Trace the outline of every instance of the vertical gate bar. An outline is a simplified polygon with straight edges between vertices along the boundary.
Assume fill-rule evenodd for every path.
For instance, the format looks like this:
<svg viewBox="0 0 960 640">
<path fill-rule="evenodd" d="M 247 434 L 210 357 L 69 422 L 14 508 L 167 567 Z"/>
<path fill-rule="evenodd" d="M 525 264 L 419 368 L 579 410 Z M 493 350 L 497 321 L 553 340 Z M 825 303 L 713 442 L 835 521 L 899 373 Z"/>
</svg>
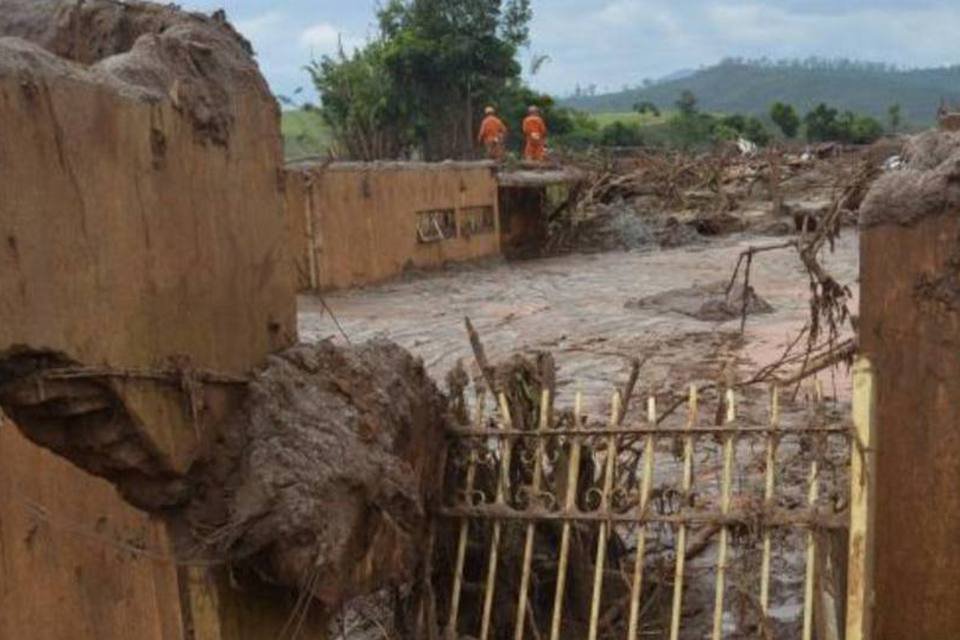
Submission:
<svg viewBox="0 0 960 640">
<path fill-rule="evenodd" d="M 676 547 L 676 561 L 670 636 L 671 640 L 678 640 L 679 636 L 682 604 L 685 557 L 686 549 L 686 524 L 682 521 L 678 527 Z M 696 385 L 691 385 L 689 390 L 687 432 L 684 443 L 684 465 L 682 490 L 685 510 L 692 486 L 692 465 L 693 443 L 689 432 L 697 421 L 698 407 L 698 390 Z"/>
<path fill-rule="evenodd" d="M 502 521 L 498 519 L 493 522 L 493 532 L 490 547 L 487 576 L 481 624 L 480 640 L 487 640 L 489 636 L 491 618 L 499 556 L 499 548 L 502 532 Z M 504 506 L 506 502 L 506 496 L 509 489 L 509 473 L 511 462 L 512 442 L 510 438 L 505 437 L 500 440 L 501 450 L 500 471 L 495 500 L 496 506 Z M 499 396 L 499 405 L 504 429 L 512 430 L 512 421 L 505 395 L 502 392 Z"/>
<path fill-rule="evenodd" d="M 765 507 L 768 511 L 773 507 L 775 486 L 775 469 L 777 449 L 777 430 L 779 429 L 780 415 L 779 387 L 775 383 L 771 388 L 770 424 L 772 431 L 767 437 L 764 502 Z M 765 617 L 769 612 L 769 595 L 772 547 L 771 538 L 771 530 L 764 524 L 760 599 L 761 611 Z"/>
<path fill-rule="evenodd" d="M 803 640 L 813 640 L 813 621 L 816 559 L 816 533 L 811 523 L 806 535 L 806 566 L 804 592 L 803 630 L 802 635 Z M 819 494 L 818 467 L 818 458 L 820 451 L 819 443 L 815 443 L 813 447 L 813 459 L 810 466 L 808 497 L 808 508 L 812 515 Z M 815 390 L 814 398 L 815 406 L 815 412 L 818 411 L 823 400 L 822 381 L 818 378 L 814 382 Z"/>
<path fill-rule="evenodd" d="M 849 556 L 848 560 L 846 640 L 868 640 L 872 635 L 872 613 L 870 604 L 873 588 L 873 512 L 875 479 L 874 426 L 875 389 L 872 365 L 867 357 L 862 356 L 857 359 L 853 371 L 853 420 L 855 432 L 851 448 L 850 475 L 851 488 L 850 497 L 850 511 Z"/>
<path fill-rule="evenodd" d="M 531 520 L 527 523 L 521 581 L 517 607 L 517 616 L 514 636 L 515 640 L 522 640 L 524 635 L 527 598 L 529 587 L 533 550 L 535 538 L 535 521 Z M 539 432 L 536 438 L 534 469 L 529 501 L 537 500 L 541 484 L 542 464 L 544 453 L 544 439 L 546 435 L 550 401 L 550 393 L 549 389 L 543 389 L 541 397 Z"/>
<path fill-rule="evenodd" d="M 447 628 L 444 635 L 449 640 L 456 640 L 460 602 L 462 591 L 463 571 L 469 532 L 469 518 L 463 518 L 460 527 L 454 571 L 454 580 L 451 592 L 451 606 Z M 465 495 L 468 500 L 472 499 L 476 474 L 477 454 L 476 450 L 470 450 L 465 485 Z M 476 429 L 482 428 L 484 419 L 485 405 L 485 395 L 481 391 L 479 395 L 476 422 Z M 481 441 L 478 445 L 483 445 Z"/>
<path fill-rule="evenodd" d="M 597 544 L 588 640 L 596 640 L 598 633 L 600 609 L 602 597 L 602 590 L 608 539 L 610 532 L 610 520 L 603 520 L 600 525 Z M 601 492 L 599 511 L 603 516 L 608 516 L 610 511 L 610 496 L 612 491 L 618 453 L 616 435 L 612 434 L 607 437 L 607 452 L 605 462 L 604 480 Z M 616 392 L 612 398 L 610 424 L 611 428 L 616 427 L 619 419 L 621 399 L 620 393 Z"/>
<path fill-rule="evenodd" d="M 804 597 L 803 640 L 812 640 L 813 634 L 813 621 L 816 551 L 816 543 L 815 532 L 811 525 L 806 534 L 806 567 Z M 818 497 L 818 463 L 815 459 L 811 464 L 809 482 L 808 506 L 812 512 Z"/>
<path fill-rule="evenodd" d="M 628 640 L 637 640 L 639 631 L 639 622 L 640 604 L 642 593 L 646 540 L 646 523 L 640 523 L 638 532 L 637 546 L 631 590 L 630 610 L 627 636 Z M 644 466 L 638 508 L 638 517 L 645 518 L 652 484 L 654 464 L 654 439 L 652 433 L 648 433 L 645 438 L 644 453 Z M 654 428 L 657 424 L 657 410 L 655 397 L 650 396 L 647 403 L 647 424 Z"/>
<path fill-rule="evenodd" d="M 721 640 L 723 628 L 724 596 L 729 540 L 729 527 L 726 523 L 722 525 L 720 532 L 719 546 L 717 562 L 713 630 L 712 636 L 714 640 Z M 721 498 L 721 513 L 725 517 L 729 514 L 731 503 L 732 470 L 735 455 L 734 446 L 734 435 L 729 432 L 724 435 L 723 448 L 723 460 Z M 726 391 L 726 423 L 729 427 L 736 421 L 735 393 L 731 388 Z"/>
<path fill-rule="evenodd" d="M 571 528 L 571 521 L 567 519 L 563 522 L 557 581 L 552 615 L 550 640 L 559 640 L 563 608 L 563 604 L 569 555 Z M 564 514 L 568 516 L 577 509 L 577 489 L 579 481 L 579 475 L 581 455 L 581 441 L 579 436 L 574 436 L 571 441 L 569 464 L 567 472 L 566 493 L 564 497 Z M 575 400 L 574 415 L 574 429 L 581 428 L 582 393 L 577 392 Z"/>
</svg>

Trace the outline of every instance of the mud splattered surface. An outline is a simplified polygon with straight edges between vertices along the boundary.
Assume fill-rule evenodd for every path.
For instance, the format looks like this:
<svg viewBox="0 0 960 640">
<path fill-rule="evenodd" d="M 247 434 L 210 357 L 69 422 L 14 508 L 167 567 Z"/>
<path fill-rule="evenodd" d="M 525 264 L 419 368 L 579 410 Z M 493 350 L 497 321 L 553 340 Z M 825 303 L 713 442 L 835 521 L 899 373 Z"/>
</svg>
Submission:
<svg viewBox="0 0 960 640">
<path fill-rule="evenodd" d="M 608 403 L 612 382 L 621 383 L 628 377 L 632 357 L 646 361 L 641 371 L 640 389 L 646 392 L 672 388 L 699 381 L 714 382 L 727 362 L 733 362 L 740 377 L 777 358 L 786 344 L 806 322 L 808 315 L 808 283 L 795 254 L 789 250 L 767 254 L 756 260 L 751 280 L 757 294 L 772 306 L 773 312 L 749 317 L 745 345 L 738 346 L 739 320 L 701 321 L 652 304 L 640 309 L 624 308 L 627 302 L 672 290 L 711 284 L 730 277 L 739 253 L 751 245 L 770 244 L 770 238 L 735 236 L 700 247 L 644 252 L 618 252 L 489 265 L 473 269 L 457 269 L 375 287 L 329 294 L 325 298 L 353 342 L 380 335 L 391 339 L 423 358 L 430 374 L 439 380 L 462 358 L 473 376 L 476 372 L 462 319 L 469 316 L 483 339 L 491 362 L 500 361 L 516 351 L 551 350 L 558 364 L 558 396 L 571 395 L 578 384 L 595 407 Z M 831 254 L 825 254 L 824 264 L 843 283 L 857 291 L 858 263 L 856 231 L 846 231 Z M 339 334 L 317 298 L 301 297 L 299 321 L 301 339 L 309 342 Z M 844 395 L 841 380 L 836 391 Z"/>
<path fill-rule="evenodd" d="M 255 374 L 243 411 L 234 417 L 211 464 L 200 472 L 202 490 L 188 510 L 195 530 L 212 530 L 205 539 L 236 561 L 244 561 L 268 582 L 311 592 L 328 607 L 335 608 L 343 599 L 369 592 L 387 584 L 409 581 L 417 562 L 419 540 L 425 535 L 427 503 L 439 488 L 440 454 L 447 402 L 417 361 L 402 349 L 387 341 L 373 341 L 347 350 L 328 343 L 297 346 L 269 358 L 266 366 Z"/>
</svg>

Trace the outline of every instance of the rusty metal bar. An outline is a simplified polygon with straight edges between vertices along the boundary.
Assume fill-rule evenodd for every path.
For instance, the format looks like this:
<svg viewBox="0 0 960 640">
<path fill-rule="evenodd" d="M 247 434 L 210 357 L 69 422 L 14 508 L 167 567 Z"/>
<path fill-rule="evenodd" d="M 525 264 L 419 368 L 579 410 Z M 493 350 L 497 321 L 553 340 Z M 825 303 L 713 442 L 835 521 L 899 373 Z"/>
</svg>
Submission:
<svg viewBox="0 0 960 640">
<path fill-rule="evenodd" d="M 826 530 L 848 528 L 847 513 L 838 513 L 831 507 L 819 507 L 812 509 L 788 509 L 776 508 L 767 512 L 750 509 L 731 509 L 726 516 L 718 510 L 710 510 L 664 515 L 652 513 L 642 517 L 634 513 L 609 513 L 549 511 L 544 509 L 520 510 L 492 505 L 471 507 L 449 507 L 440 509 L 440 515 L 455 518 L 465 517 L 491 520 L 514 521 L 569 522 L 610 522 L 616 524 L 651 524 L 656 523 L 691 526 L 710 524 L 733 526 L 742 525 L 775 527 L 817 528 Z"/>
<path fill-rule="evenodd" d="M 777 442 L 776 431 L 779 425 L 780 415 L 779 386 L 773 385 L 771 389 L 770 416 L 770 424 L 773 431 L 767 438 L 764 501 L 765 509 L 770 510 L 774 507 L 775 484 L 775 470 L 777 451 Z M 760 604 L 762 613 L 766 617 L 769 613 L 769 595 L 772 549 L 772 541 L 771 532 L 768 527 L 764 527 L 761 573 Z"/>
<path fill-rule="evenodd" d="M 451 592 L 451 607 L 447 627 L 444 634 L 447 640 L 457 640 L 457 628 L 463 580 L 463 575 L 469 531 L 469 517 L 462 517 L 460 526 L 454 570 L 454 580 Z M 473 493 L 476 474 L 477 452 L 471 447 L 469 455 L 464 489 L 464 493 L 469 501 Z M 482 391 L 478 397 L 478 405 L 476 419 L 478 426 L 483 424 L 485 408 L 485 395 Z"/>
<path fill-rule="evenodd" d="M 525 628 L 525 618 L 531 570 L 531 566 L 535 536 L 536 521 L 530 521 L 527 525 L 520 587 L 517 608 L 517 615 L 514 636 L 515 640 L 523 640 Z M 535 450 L 535 460 L 529 498 L 530 504 L 537 499 L 540 490 L 544 451 L 544 442 L 543 438 L 538 438 Z M 548 389 L 543 389 L 541 396 L 539 430 L 544 433 L 548 427 L 548 421 L 550 401 L 550 393 Z"/>
<path fill-rule="evenodd" d="M 677 531 L 675 576 L 671 618 L 670 636 L 671 640 L 678 640 L 679 636 L 682 605 L 684 572 L 686 549 L 686 533 L 687 525 L 681 521 Z M 690 433 L 698 418 L 698 390 L 696 385 L 691 385 L 689 390 L 688 409 L 688 417 L 684 441 L 684 463 L 682 489 L 685 510 L 692 486 L 693 469 L 692 465 L 693 443 Z"/>
<path fill-rule="evenodd" d="M 688 434 L 685 428 L 629 427 L 619 426 L 612 428 L 587 428 L 552 430 L 542 434 L 535 431 L 527 431 L 516 429 L 491 429 L 451 428 L 446 431 L 452 435 L 476 439 L 486 438 L 499 439 L 520 437 L 527 438 L 549 438 L 558 435 L 588 437 L 606 437 L 612 435 L 638 435 L 643 436 L 651 434 L 663 437 L 681 436 L 699 439 L 729 434 L 743 435 L 755 435 L 778 434 L 781 438 L 787 436 L 804 437 L 812 434 L 853 436 L 850 427 L 830 426 L 806 427 L 798 429 L 783 429 L 770 426 L 701 426 Z"/>
<path fill-rule="evenodd" d="M 569 555 L 571 528 L 571 521 L 566 519 L 563 523 L 557 581 L 551 623 L 550 640 L 559 640 Z M 564 499 L 564 510 L 567 514 L 577 512 L 577 488 L 579 481 L 579 474 L 582 444 L 579 437 L 574 437 L 571 441 L 567 473 L 566 492 Z M 581 423 L 582 401 L 582 394 L 578 392 L 575 399 L 574 416 L 574 423 L 579 427 Z"/>
<path fill-rule="evenodd" d="M 639 632 L 639 624 L 640 604 L 642 596 L 643 574 L 646 546 L 646 525 L 641 523 L 637 535 L 637 545 L 630 599 L 630 607 L 627 638 L 631 640 L 637 640 Z M 637 512 L 639 517 L 644 517 L 648 506 L 653 476 L 655 451 L 653 433 L 646 435 L 644 446 L 644 466 Z M 655 396 L 648 398 L 647 409 L 647 420 L 650 425 L 657 425 L 657 410 Z"/>
<path fill-rule="evenodd" d="M 601 520 L 597 544 L 590 618 L 588 636 L 588 640 L 596 640 L 598 634 L 604 570 L 611 524 L 610 520 Z M 616 434 L 611 434 L 607 439 L 604 476 L 600 499 L 599 512 L 603 515 L 608 515 L 618 452 Z M 621 396 L 617 391 L 612 398 L 610 424 L 611 428 L 617 425 L 620 416 Z"/>
<path fill-rule="evenodd" d="M 496 519 L 493 523 L 493 533 L 490 546 L 484 601 L 481 623 L 480 640 L 488 640 L 489 636 L 494 595 L 499 557 L 499 548 L 502 532 L 502 521 Z M 512 440 L 506 439 L 501 441 L 500 473 L 495 498 L 495 504 L 499 506 L 506 506 L 506 496 L 509 490 L 509 471 L 511 462 Z M 505 394 L 501 393 L 499 399 L 501 418 L 506 429 L 512 429 L 512 422 Z"/>
<path fill-rule="evenodd" d="M 725 524 L 721 526 L 720 534 L 716 574 L 715 598 L 712 636 L 714 640 L 722 639 L 725 583 L 729 542 L 729 526 Z M 735 456 L 733 435 L 729 434 L 724 437 L 723 450 L 723 461 L 721 495 L 721 514 L 726 517 L 730 512 L 731 498 L 732 470 Z M 733 390 L 729 389 L 726 394 L 726 424 L 733 424 L 736 419 L 736 400 Z"/>
</svg>

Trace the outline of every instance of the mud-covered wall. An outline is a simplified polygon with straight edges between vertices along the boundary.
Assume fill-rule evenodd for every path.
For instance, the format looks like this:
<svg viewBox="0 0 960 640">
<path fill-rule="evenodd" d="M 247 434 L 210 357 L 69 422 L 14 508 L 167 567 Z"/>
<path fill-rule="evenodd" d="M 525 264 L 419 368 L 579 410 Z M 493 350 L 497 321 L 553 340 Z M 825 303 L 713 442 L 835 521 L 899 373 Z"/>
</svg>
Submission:
<svg viewBox="0 0 960 640">
<path fill-rule="evenodd" d="M 163 523 L 125 504 L 107 481 L 93 477 L 46 450 L 29 442 L 0 414 L 0 638 L 42 640 L 136 638 L 146 640 L 179 640 L 183 637 L 176 564 L 166 557 L 170 552 Z"/>
<path fill-rule="evenodd" d="M 158 367 L 172 358 L 183 358 L 192 367 L 230 374 L 244 374 L 269 352 L 289 344 L 295 338 L 295 308 L 278 171 L 281 149 L 277 107 L 251 59 L 214 25 L 187 22 L 168 28 L 162 36 L 143 35 L 131 51 L 114 55 L 90 67 L 54 55 L 37 44 L 13 37 L 0 40 L 0 261 L 0 351 L 18 345 L 60 352 L 80 364 L 126 369 Z M 170 465 L 180 470 L 194 460 L 196 429 L 179 396 L 130 380 L 120 392 Z M 224 86 L 207 96 L 190 89 L 190 76 L 161 66 L 168 56 L 184 56 L 183 64 L 221 74 Z"/>
<path fill-rule="evenodd" d="M 223 571 L 180 567 L 161 523 L 128 505 L 109 484 L 32 442 L 50 436 L 44 426 L 66 427 L 43 445 L 76 453 L 82 467 L 109 448 L 111 463 L 159 475 L 183 473 L 197 460 L 239 398 L 238 385 L 201 382 L 192 371 L 238 379 L 295 339 L 296 301 L 284 206 L 279 110 L 245 43 L 222 18 L 185 14 L 165 5 L 106 1 L 0 0 L 0 397 L 39 421 L 0 426 L 0 638 L 119 640 L 130 638 L 223 640 L 275 638 L 289 614 L 293 602 L 235 590 Z M 57 362 L 111 374 L 82 380 L 32 381 L 17 387 L 24 353 L 56 354 Z M 157 381 L 152 372 L 181 371 L 182 380 Z M 123 407 L 101 405 L 107 389 Z M 319 626 L 308 624 L 302 637 L 318 638 Z M 118 467 L 95 469 L 108 477 Z"/>
<path fill-rule="evenodd" d="M 960 533 L 960 276 L 960 194 L 956 183 L 960 138 L 935 134 L 917 140 L 910 146 L 908 168 L 881 178 L 866 198 L 861 221 L 861 349 L 872 359 L 876 373 L 876 480 L 874 637 L 879 640 L 960 638 L 960 555 L 956 551 Z"/>
<path fill-rule="evenodd" d="M 461 262 L 500 254 L 496 175 L 490 163 L 408 163 L 294 165 L 288 169 L 287 212 L 293 221 L 292 241 L 296 245 L 298 282 L 301 288 L 332 289 L 363 285 L 391 278 L 410 268 L 430 269 L 451 262 Z M 456 228 L 439 239 L 435 228 L 427 222 L 426 211 L 455 211 Z M 427 233 L 418 234 L 418 223 Z"/>
</svg>

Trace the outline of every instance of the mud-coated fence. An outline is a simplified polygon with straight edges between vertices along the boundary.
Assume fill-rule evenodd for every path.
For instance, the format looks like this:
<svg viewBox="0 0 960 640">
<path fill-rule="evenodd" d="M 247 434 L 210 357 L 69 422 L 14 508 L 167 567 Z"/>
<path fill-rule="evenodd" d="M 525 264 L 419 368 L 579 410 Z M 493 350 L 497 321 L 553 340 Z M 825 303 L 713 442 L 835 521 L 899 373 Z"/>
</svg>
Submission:
<svg viewBox="0 0 960 640">
<path fill-rule="evenodd" d="M 587 419 L 578 393 L 572 410 L 555 410 L 548 391 L 543 391 L 534 430 L 516 429 L 507 398 L 501 396 L 488 417 L 481 399 L 471 426 L 453 429 L 448 457 L 447 489 L 435 554 L 436 615 L 445 638 L 512 639 L 746 637 L 860 640 L 861 599 L 849 598 L 857 610 L 847 612 L 847 591 L 864 593 L 862 550 L 848 546 L 852 510 L 858 533 L 865 527 L 866 445 L 847 416 L 831 411 L 818 383 L 810 388 L 805 409 L 781 419 L 781 390 L 771 387 L 764 412 L 738 413 L 738 393 L 720 393 L 707 403 L 691 385 L 679 411 L 674 404 L 660 416 L 656 398 L 646 399 L 645 417 L 627 421 L 620 393 L 614 395 L 605 421 Z M 856 472 L 851 483 L 851 459 Z"/>
</svg>

